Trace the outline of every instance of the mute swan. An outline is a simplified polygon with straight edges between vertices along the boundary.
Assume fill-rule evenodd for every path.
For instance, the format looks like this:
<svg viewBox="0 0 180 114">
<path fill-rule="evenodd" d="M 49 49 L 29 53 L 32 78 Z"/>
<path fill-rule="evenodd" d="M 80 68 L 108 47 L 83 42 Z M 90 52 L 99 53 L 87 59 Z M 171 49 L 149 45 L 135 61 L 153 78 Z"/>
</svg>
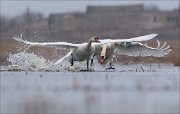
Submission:
<svg viewBox="0 0 180 114">
<path fill-rule="evenodd" d="M 96 46 L 96 52 L 95 50 L 96 57 L 99 63 L 102 64 L 107 64 L 109 61 L 109 68 L 106 69 L 116 69 L 114 68 L 113 68 L 111 63 L 114 52 L 116 51 L 119 52 L 117 53 L 121 55 L 136 56 L 134 57 L 140 56 L 144 57 L 146 56 L 163 57 L 171 52 L 170 45 L 166 46 L 166 42 L 161 46 L 160 47 L 160 43 L 157 39 L 158 46 L 155 48 L 147 46 L 147 44 L 143 44 L 139 42 L 129 42 L 113 43 L 108 43 Z"/>
<path fill-rule="evenodd" d="M 32 46 L 36 46 L 51 47 L 61 48 L 62 47 L 71 49 L 71 51 L 65 56 L 60 60 L 55 63 L 54 65 L 56 65 L 62 61 L 64 59 L 70 56 L 70 55 L 72 56 L 71 59 L 71 66 L 73 66 L 75 60 L 76 61 L 82 61 L 86 60 L 87 62 L 87 69 L 89 69 L 89 61 L 95 50 L 95 45 L 100 42 L 98 37 L 94 36 L 95 37 L 91 37 L 89 41 L 87 42 L 89 43 L 75 44 L 64 42 L 49 42 L 45 43 L 33 42 L 25 41 L 20 38 L 12 37 L 17 41 L 22 42 L 26 44 L 28 44 Z M 96 42 L 95 44 L 92 42 Z M 21 36 L 22 38 L 22 35 Z"/>
</svg>

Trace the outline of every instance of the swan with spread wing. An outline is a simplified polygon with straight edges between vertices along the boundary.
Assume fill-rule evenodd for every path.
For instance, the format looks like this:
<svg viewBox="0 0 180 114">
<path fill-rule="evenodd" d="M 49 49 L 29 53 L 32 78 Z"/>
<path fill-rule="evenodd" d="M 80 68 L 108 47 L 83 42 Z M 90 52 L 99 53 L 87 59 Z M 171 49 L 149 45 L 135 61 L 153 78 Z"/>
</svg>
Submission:
<svg viewBox="0 0 180 114">
<path fill-rule="evenodd" d="M 166 42 L 161 46 L 159 41 L 157 39 L 157 44 L 159 45 L 155 48 L 151 47 L 149 47 L 146 42 L 146 44 L 144 44 L 140 42 L 130 42 L 112 43 L 108 43 L 96 46 L 95 54 L 97 59 L 100 64 L 105 64 L 109 63 L 109 68 L 106 69 L 116 69 L 112 67 L 112 58 L 114 54 L 114 52 L 116 52 L 120 55 L 125 55 L 137 57 L 140 56 L 144 57 L 148 56 L 159 57 L 163 57 L 167 55 L 171 51 L 170 46 L 169 44 L 167 47 L 166 43 L 167 44 Z"/>
<path fill-rule="evenodd" d="M 70 56 L 72 56 L 71 59 L 71 66 L 73 66 L 75 60 L 76 61 L 85 61 L 86 59 L 87 63 L 87 70 L 89 67 L 89 61 L 95 50 L 95 45 L 98 43 L 100 43 L 99 38 L 95 36 L 90 38 L 88 42 L 86 43 L 78 44 L 74 44 L 66 42 L 46 42 L 42 43 L 36 42 L 31 42 L 23 40 L 22 39 L 22 35 L 21 38 L 14 37 L 12 38 L 19 42 L 22 42 L 29 45 L 34 46 L 48 47 L 63 48 L 71 49 L 71 51 L 61 59 L 57 61 L 54 65 L 56 65 L 60 63 L 66 58 Z M 95 42 L 97 43 L 94 43 Z"/>
</svg>

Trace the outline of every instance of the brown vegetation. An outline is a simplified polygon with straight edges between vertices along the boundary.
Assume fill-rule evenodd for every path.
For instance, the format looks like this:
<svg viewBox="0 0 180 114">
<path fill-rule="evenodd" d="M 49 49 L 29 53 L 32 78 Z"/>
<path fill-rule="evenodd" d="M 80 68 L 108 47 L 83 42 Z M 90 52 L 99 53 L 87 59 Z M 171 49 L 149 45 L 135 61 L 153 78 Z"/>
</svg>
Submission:
<svg viewBox="0 0 180 114">
<path fill-rule="evenodd" d="M 169 54 L 168 59 L 172 61 L 175 66 L 180 66 L 180 42 L 178 41 L 171 41 L 170 44 L 172 47 L 172 51 L 170 55 Z"/>
<path fill-rule="evenodd" d="M 180 66 L 180 45 L 178 40 L 176 41 L 172 40 L 174 41 L 167 41 L 167 43 L 171 45 L 172 52 L 171 50 L 170 54 L 165 57 L 161 58 L 151 57 L 130 57 L 122 55 L 118 55 L 116 61 L 123 64 L 144 63 L 172 63 L 176 66 Z M 38 55 L 45 57 L 47 59 L 51 59 L 49 60 L 55 59 L 57 59 L 56 60 L 60 58 L 67 53 L 68 50 L 64 49 L 44 48 L 46 47 L 31 47 L 26 51 L 29 52 L 33 52 Z M 0 59 L 0 63 L 3 64 L 8 64 L 8 61 L 6 60 L 9 54 L 10 53 L 14 53 L 21 52 L 27 48 L 29 46 L 24 46 L 23 44 L 15 43 L 1 43 Z M 155 47 L 157 46 L 156 41 L 151 41 L 147 43 L 149 44 L 147 45 Z M 162 41 L 161 41 L 162 43 L 164 42 Z"/>
</svg>

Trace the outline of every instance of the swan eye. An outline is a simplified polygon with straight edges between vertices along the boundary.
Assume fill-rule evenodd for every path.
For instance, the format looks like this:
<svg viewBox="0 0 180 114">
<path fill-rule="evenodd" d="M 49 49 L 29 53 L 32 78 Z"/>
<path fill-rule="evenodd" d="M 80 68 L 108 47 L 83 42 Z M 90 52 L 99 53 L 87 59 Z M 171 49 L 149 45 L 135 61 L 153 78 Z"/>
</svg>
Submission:
<svg viewBox="0 0 180 114">
<path fill-rule="evenodd" d="M 95 40 L 98 41 L 100 39 L 97 37 L 95 37 Z"/>
</svg>

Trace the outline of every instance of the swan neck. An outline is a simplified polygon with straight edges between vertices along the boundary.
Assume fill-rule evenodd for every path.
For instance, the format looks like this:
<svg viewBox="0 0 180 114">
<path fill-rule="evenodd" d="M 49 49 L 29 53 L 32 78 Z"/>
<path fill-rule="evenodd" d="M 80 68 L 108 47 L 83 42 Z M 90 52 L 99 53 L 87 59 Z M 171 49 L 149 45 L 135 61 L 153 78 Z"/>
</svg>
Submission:
<svg viewBox="0 0 180 114">
<path fill-rule="evenodd" d="M 90 40 L 87 45 L 87 48 L 90 48 L 92 43 L 92 41 Z"/>
<path fill-rule="evenodd" d="M 102 47 L 101 56 L 105 56 L 104 57 L 106 56 L 107 44 L 104 44 Z"/>
</svg>

